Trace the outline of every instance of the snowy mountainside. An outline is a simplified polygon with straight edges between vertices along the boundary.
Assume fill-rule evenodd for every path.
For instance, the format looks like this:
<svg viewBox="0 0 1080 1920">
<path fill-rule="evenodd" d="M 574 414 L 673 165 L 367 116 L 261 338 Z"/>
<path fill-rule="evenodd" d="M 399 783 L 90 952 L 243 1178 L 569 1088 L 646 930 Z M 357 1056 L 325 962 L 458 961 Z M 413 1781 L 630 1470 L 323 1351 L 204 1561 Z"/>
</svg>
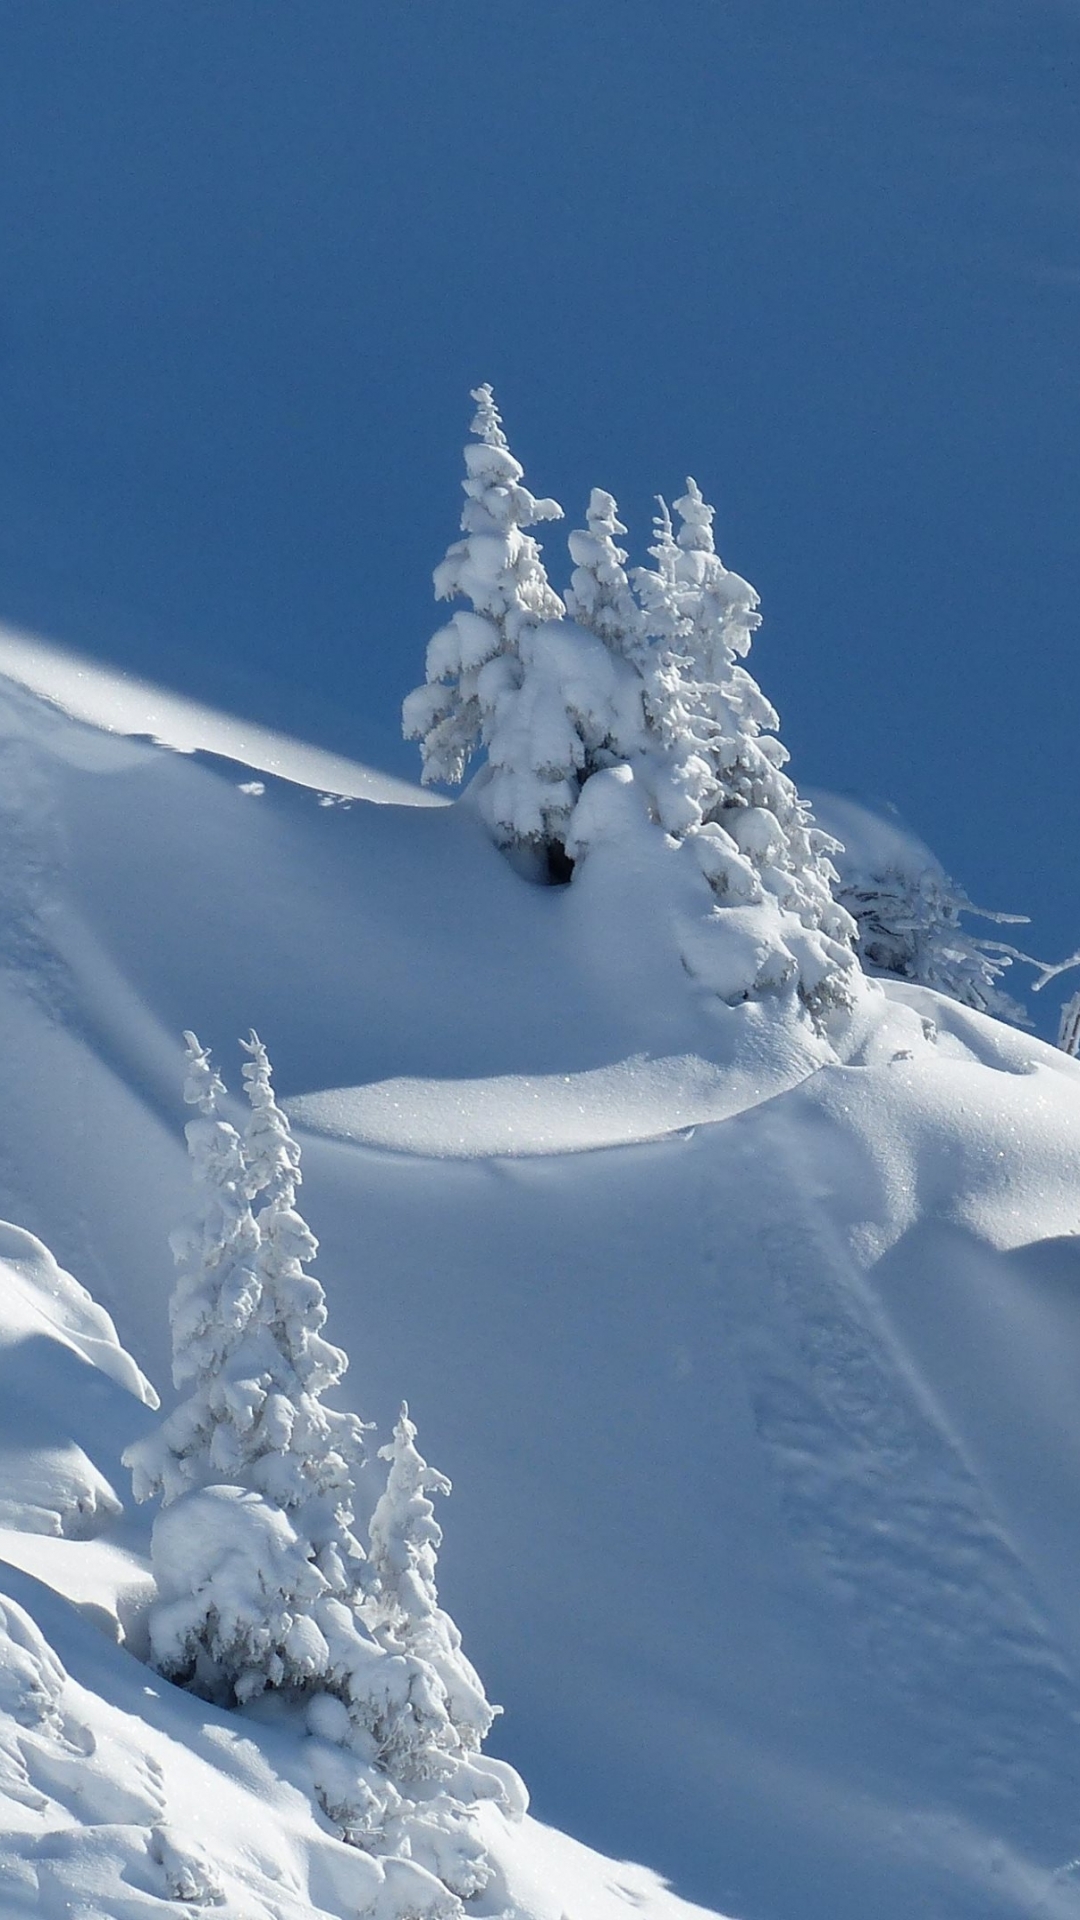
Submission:
<svg viewBox="0 0 1080 1920">
<path fill-rule="evenodd" d="M 615 858 L 591 857 L 569 889 L 529 887 L 489 844 L 468 809 L 331 796 L 282 746 L 276 773 L 185 737 L 180 752 L 44 701 L 0 647 L 0 1044 L 5 1062 L 0 1213 L 43 1241 L 91 1290 L 168 1405 L 168 1232 L 189 1204 L 179 1096 L 181 1029 L 193 1025 L 238 1087 L 235 1038 L 254 1024 L 269 1044 L 304 1147 L 305 1212 L 319 1236 L 332 1335 L 351 1353 L 346 1400 L 385 1433 L 404 1394 L 453 1485 L 440 1573 L 468 1651 L 507 1714 L 491 1744 L 526 1776 L 538 1816 L 613 1854 L 643 1859 L 693 1900 L 760 1920 L 998 1920 L 1080 1913 L 1080 1530 L 1075 1523 L 1080 1341 L 1080 1067 L 1032 1038 L 916 987 L 870 988 L 840 1058 L 804 1024 L 721 1004 L 690 977 L 668 926 L 669 904 Z M 92 1809 L 78 1840 L 79 1800 L 69 1781 L 43 1811 L 6 1813 L 10 1912 L 141 1914 L 165 1898 L 163 1823 L 193 1855 L 207 1838 L 229 1912 L 345 1914 L 356 1860 L 303 1805 L 281 1737 L 188 1700 L 135 1663 L 146 1534 L 117 1460 L 148 1416 L 115 1359 L 100 1430 L 57 1387 L 55 1438 L 33 1449 L 126 1502 L 119 1520 L 97 1494 L 93 1539 L 6 1530 L 2 1586 L 53 1651 L 12 1611 L 12 1669 L 40 1669 L 38 1743 L 125 1742 L 157 1782 L 137 1816 Z M 498 1856 L 523 1912 L 676 1911 L 656 1882 L 530 1824 Z M 100 1632 L 112 1577 L 129 1596 L 126 1647 Z M 69 1673 L 72 1705 L 58 1704 L 54 1656 Z M 199 1808 L 221 1803 L 220 1823 L 200 1839 Z"/>
</svg>

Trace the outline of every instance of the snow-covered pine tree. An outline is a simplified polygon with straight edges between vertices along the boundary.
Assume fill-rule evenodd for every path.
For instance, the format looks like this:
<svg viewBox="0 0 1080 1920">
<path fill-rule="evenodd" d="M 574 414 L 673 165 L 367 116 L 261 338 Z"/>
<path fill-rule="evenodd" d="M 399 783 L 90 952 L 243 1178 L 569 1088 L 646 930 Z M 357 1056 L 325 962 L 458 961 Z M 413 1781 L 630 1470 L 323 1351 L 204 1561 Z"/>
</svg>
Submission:
<svg viewBox="0 0 1080 1920">
<path fill-rule="evenodd" d="M 123 1459 L 132 1472 L 136 1500 L 144 1501 L 160 1493 L 165 1505 L 194 1487 L 235 1477 L 249 1454 L 253 1430 L 264 1395 L 265 1347 L 257 1317 L 260 1288 L 254 1269 L 259 1240 L 249 1201 L 243 1144 L 237 1131 L 217 1112 L 224 1085 L 194 1033 L 186 1032 L 185 1101 L 200 1111 L 185 1129 L 198 1202 L 192 1219 L 169 1237 L 178 1275 L 170 1306 L 174 1384 L 185 1396 L 156 1431 L 128 1448 Z"/>
<path fill-rule="evenodd" d="M 351 1530 L 353 1481 L 363 1459 L 363 1426 L 355 1415 L 323 1406 L 323 1395 L 338 1385 L 348 1366 L 347 1356 L 322 1335 L 327 1316 L 324 1289 L 305 1269 L 316 1257 L 318 1242 L 294 1204 L 301 1178 L 300 1151 L 285 1114 L 275 1099 L 267 1050 L 253 1029 L 241 1046 L 249 1056 L 242 1073 L 252 1112 L 243 1140 L 248 1190 L 252 1197 L 270 1195 L 256 1217 L 258 1244 L 253 1267 L 259 1284 L 258 1321 L 263 1333 L 266 1363 L 265 1392 L 249 1442 L 245 1479 L 282 1509 L 312 1547 L 317 1565 L 334 1592 L 353 1600 L 362 1582 L 363 1551 Z"/>
<path fill-rule="evenodd" d="M 473 788 L 477 807 L 498 845 L 539 855 L 549 878 L 566 878 L 565 837 L 581 786 L 595 766 L 610 763 L 620 692 L 636 697 L 625 666 L 591 633 L 565 617 L 564 605 L 548 584 L 537 543 L 522 529 L 562 515 L 554 500 L 537 501 L 521 484 L 523 469 L 510 453 L 489 386 L 473 393 L 479 407 L 472 427 L 480 443 L 466 448 L 464 539 L 452 546 L 435 576 L 437 598 L 467 597 L 471 610 L 457 612 L 428 645 L 426 685 L 407 697 L 403 708 L 404 733 L 421 741 L 424 780 L 460 781 L 471 754 L 486 747 L 488 764 Z"/>
<path fill-rule="evenodd" d="M 403 1401 L 392 1441 L 378 1452 L 388 1463 L 387 1483 L 372 1516 L 369 1530 L 373 1596 L 371 1618 L 376 1637 L 390 1650 L 418 1655 L 435 1670 L 445 1690 L 449 1717 L 465 1749 L 478 1752 L 499 1710 L 489 1703 L 478 1675 L 462 1651 L 460 1632 L 451 1617 L 439 1606 L 435 1574 L 442 1534 L 429 1494 L 449 1495 L 452 1483 L 424 1460 L 415 1445 L 417 1430 Z"/>
<path fill-rule="evenodd" d="M 465 505 L 460 524 L 465 537 L 452 545 L 433 575 L 437 600 L 468 599 L 470 609 L 457 611 L 428 643 L 426 684 L 409 695 L 402 708 L 405 736 L 420 740 L 424 783 L 460 784 L 470 758 L 486 743 L 495 691 L 518 659 L 522 632 L 541 621 L 562 616 L 563 605 L 548 583 L 537 542 L 524 530 L 563 515 L 556 501 L 536 498 L 522 485 L 523 469 L 510 451 L 489 384 L 472 391 L 476 407 L 471 429 L 477 440 L 465 448 Z"/>
<path fill-rule="evenodd" d="M 642 667 L 651 750 L 640 776 L 657 819 L 693 853 L 722 907 L 767 909 L 756 917 L 759 962 L 744 988 L 751 995 L 792 986 L 817 1021 L 850 1005 L 855 989 L 854 924 L 831 892 L 836 873 L 828 856 L 836 844 L 818 829 L 784 768 L 788 755 L 775 735 L 779 718 L 743 663 L 760 620 L 757 594 L 748 582 L 725 567 L 714 546 L 713 511 L 691 478 L 676 505 L 681 524 L 676 539 L 663 501 L 653 548 L 654 569 L 637 569 L 634 576 L 654 654 Z M 725 968 L 725 990 L 736 984 Z"/>
</svg>

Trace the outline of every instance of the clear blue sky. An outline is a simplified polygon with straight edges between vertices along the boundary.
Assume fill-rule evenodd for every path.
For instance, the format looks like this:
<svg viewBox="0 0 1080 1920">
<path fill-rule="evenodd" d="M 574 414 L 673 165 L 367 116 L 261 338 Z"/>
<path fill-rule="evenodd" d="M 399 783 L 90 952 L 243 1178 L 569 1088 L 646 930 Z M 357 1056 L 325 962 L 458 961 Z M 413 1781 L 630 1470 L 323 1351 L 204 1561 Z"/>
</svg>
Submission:
<svg viewBox="0 0 1080 1920">
<path fill-rule="evenodd" d="M 0 617 L 404 772 L 417 769 L 396 718 L 436 619 L 429 574 L 455 530 L 468 386 L 492 379 L 529 482 L 579 521 L 590 484 L 616 492 L 642 558 L 654 490 L 674 491 L 689 470 L 717 502 L 721 553 L 761 590 L 766 623 L 752 657 L 802 781 L 891 799 L 979 900 L 1034 915 L 1033 948 L 1055 958 L 1079 943 L 1076 613 L 1079 586 L 1080 9 L 1068 0 L 547 0 L 528 9 L 497 0 L 321 0 L 315 8 L 273 0 L 9 0 L 1 6 Z M 546 544 L 555 582 L 566 577 L 560 533 Z"/>
</svg>

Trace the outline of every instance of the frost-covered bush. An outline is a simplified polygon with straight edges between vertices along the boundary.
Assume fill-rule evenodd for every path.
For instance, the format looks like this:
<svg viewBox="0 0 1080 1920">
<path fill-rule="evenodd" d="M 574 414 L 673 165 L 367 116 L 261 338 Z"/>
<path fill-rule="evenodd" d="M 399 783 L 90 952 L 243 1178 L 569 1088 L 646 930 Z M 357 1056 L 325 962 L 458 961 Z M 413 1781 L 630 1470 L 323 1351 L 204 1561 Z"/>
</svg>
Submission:
<svg viewBox="0 0 1080 1920">
<path fill-rule="evenodd" d="M 392 1440 L 378 1455 L 389 1463 L 387 1485 L 375 1508 L 369 1528 L 373 1602 L 370 1616 L 377 1639 L 391 1650 L 417 1655 L 436 1672 L 443 1688 L 450 1721 L 464 1749 L 478 1751 L 499 1710 L 488 1703 L 481 1680 L 462 1650 L 460 1630 L 439 1605 L 435 1574 L 442 1534 L 429 1493 L 450 1494 L 451 1484 L 447 1477 L 428 1465 L 415 1445 L 417 1431 L 403 1402 Z"/>
<path fill-rule="evenodd" d="M 816 800 L 817 810 L 837 835 L 838 897 L 856 922 L 858 954 L 867 968 L 932 988 L 968 1007 L 1022 1025 L 1029 1024 L 1025 1009 L 998 984 L 1015 961 L 1033 963 L 1012 945 L 974 933 L 965 923 L 970 917 L 1004 925 L 1026 924 L 1024 917 L 978 909 L 930 850 L 899 821 L 847 797 L 820 795 Z"/>
<path fill-rule="evenodd" d="M 865 963 L 880 971 L 933 988 L 962 1004 L 1018 1024 L 1030 1024 L 1023 1007 L 997 984 L 1006 970 L 1021 954 L 1008 944 L 976 935 L 963 924 L 962 916 L 971 915 L 998 923 L 1013 923 L 1023 917 L 986 912 L 973 906 L 959 885 L 931 867 L 915 872 L 892 869 L 843 878 L 837 895 L 856 922 L 858 952 Z"/>
</svg>

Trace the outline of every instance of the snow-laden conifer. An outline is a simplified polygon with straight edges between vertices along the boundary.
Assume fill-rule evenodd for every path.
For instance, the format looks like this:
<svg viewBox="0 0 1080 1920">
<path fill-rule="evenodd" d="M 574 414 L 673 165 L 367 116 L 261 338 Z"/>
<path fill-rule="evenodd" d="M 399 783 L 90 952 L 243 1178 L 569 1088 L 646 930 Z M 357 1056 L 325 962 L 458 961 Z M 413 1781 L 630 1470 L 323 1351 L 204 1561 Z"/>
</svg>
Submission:
<svg viewBox="0 0 1080 1920">
<path fill-rule="evenodd" d="M 469 601 L 433 637 L 428 646 L 426 684 L 409 695 L 402 710 L 405 735 L 420 740 L 424 782 L 460 783 L 471 757 L 486 743 L 497 692 L 513 669 L 524 633 L 541 621 L 562 615 L 562 602 L 549 585 L 537 543 L 525 529 L 562 516 L 556 501 L 534 497 L 522 484 L 523 468 L 510 452 L 489 384 L 472 391 L 476 407 L 471 429 L 476 438 L 466 449 L 465 505 L 460 522 L 464 538 L 451 546 L 434 575 L 436 599 Z"/>
<path fill-rule="evenodd" d="M 264 1396 L 265 1348 L 258 1319 L 260 1287 L 254 1268 L 260 1240 L 249 1202 L 243 1143 L 235 1128 L 221 1117 L 217 1107 L 225 1087 L 195 1035 L 187 1031 L 184 1100 L 199 1111 L 185 1128 L 196 1191 L 196 1206 L 191 1219 L 169 1237 L 178 1275 L 170 1306 L 173 1382 L 184 1398 L 158 1429 L 128 1449 L 124 1457 L 132 1472 L 136 1499 L 146 1500 L 160 1493 L 165 1505 L 192 1487 L 236 1477 L 250 1453 L 252 1436 Z"/>
<path fill-rule="evenodd" d="M 684 591 L 679 575 L 679 552 L 667 503 L 658 495 L 653 544 L 648 551 L 656 566 L 635 569 L 635 582 L 641 605 L 640 624 L 646 643 L 638 656 L 645 723 L 638 774 L 655 817 L 665 830 L 678 839 L 703 822 L 722 791 L 712 751 L 718 732 L 710 708 L 713 685 L 703 682 L 691 649 L 692 622 L 683 605 Z"/>
<path fill-rule="evenodd" d="M 409 1417 L 407 1402 L 402 1404 L 392 1441 L 378 1452 L 388 1463 L 387 1485 L 373 1512 L 369 1528 L 373 1599 L 372 1619 L 377 1638 L 389 1649 L 416 1654 L 433 1668 L 444 1688 L 450 1720 L 466 1750 L 478 1751 L 498 1711 L 487 1700 L 481 1680 L 462 1650 L 460 1632 L 452 1619 L 439 1605 L 435 1574 L 442 1534 L 429 1494 L 449 1495 L 452 1483 L 426 1462 L 416 1447 L 417 1428 Z"/>
<path fill-rule="evenodd" d="M 259 1290 L 257 1313 L 266 1364 L 262 1399 L 249 1442 L 246 1480 L 287 1512 L 311 1547 L 332 1591 L 352 1596 L 362 1580 L 363 1553 L 351 1530 L 353 1481 L 363 1459 L 363 1428 L 356 1416 L 323 1405 L 323 1396 L 338 1385 L 348 1366 L 347 1356 L 323 1336 L 327 1315 L 324 1291 L 316 1278 L 305 1271 L 317 1255 L 317 1240 L 293 1203 L 302 1178 L 299 1149 L 286 1116 L 275 1099 L 267 1050 L 253 1029 L 243 1047 L 249 1057 L 242 1072 L 252 1113 L 243 1140 L 249 1193 L 270 1196 L 256 1216 L 257 1247 L 253 1264 Z"/>
<path fill-rule="evenodd" d="M 626 666 L 595 633 L 566 618 L 563 603 L 549 586 L 537 543 L 522 529 L 562 515 L 554 500 L 538 500 L 522 486 L 522 468 L 509 451 L 489 387 L 474 392 L 479 407 L 472 426 L 479 443 L 466 448 L 464 539 L 453 546 L 435 576 L 437 598 L 468 598 L 470 609 L 457 612 L 428 645 L 426 685 L 407 697 L 403 714 L 406 736 L 420 738 L 425 780 L 460 781 L 471 754 L 486 748 L 487 764 L 474 788 L 475 803 L 498 845 L 542 855 L 551 874 L 561 874 L 566 834 L 582 785 L 597 765 L 610 764 L 620 727 L 620 701 L 638 699 Z"/>
<path fill-rule="evenodd" d="M 645 705 L 660 746 L 652 776 L 657 816 L 685 840 L 723 905 L 767 906 L 770 912 L 759 920 L 761 962 L 747 992 L 774 991 L 793 985 L 816 1019 L 849 1004 L 855 991 L 854 923 L 833 896 L 835 843 L 818 829 L 784 768 L 788 755 L 775 735 L 778 717 L 743 663 L 760 622 L 757 594 L 748 582 L 725 567 L 714 546 L 713 511 L 691 478 L 676 506 L 681 522 L 676 540 L 662 519 L 655 548 L 656 570 L 638 570 L 636 580 L 658 652 Z"/>
</svg>

